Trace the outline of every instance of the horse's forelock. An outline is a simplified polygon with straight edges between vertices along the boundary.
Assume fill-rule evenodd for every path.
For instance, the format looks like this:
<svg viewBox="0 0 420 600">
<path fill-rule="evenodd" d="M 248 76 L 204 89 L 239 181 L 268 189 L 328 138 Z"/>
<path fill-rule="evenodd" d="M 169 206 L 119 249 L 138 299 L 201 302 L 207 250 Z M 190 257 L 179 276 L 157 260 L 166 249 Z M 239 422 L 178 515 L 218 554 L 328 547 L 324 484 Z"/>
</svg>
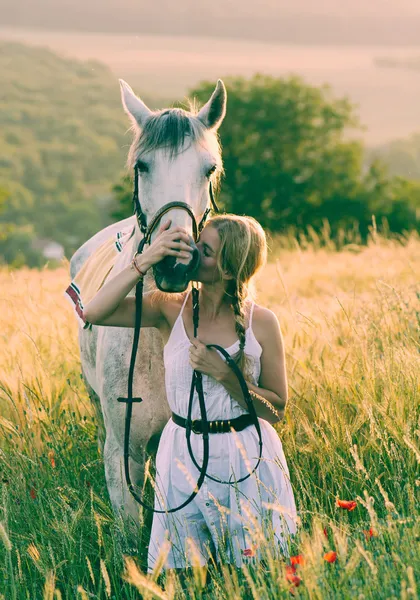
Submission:
<svg viewBox="0 0 420 600">
<path fill-rule="evenodd" d="M 134 140 L 129 152 L 127 165 L 130 169 L 134 168 L 134 164 L 141 156 L 159 149 L 164 148 L 169 149 L 169 157 L 172 162 L 175 157 L 184 147 L 186 137 L 192 143 L 207 139 L 208 131 L 204 124 L 195 116 L 197 111 L 192 104 L 190 113 L 180 108 L 174 108 L 155 111 L 147 121 L 142 129 L 137 129 Z M 217 150 L 220 156 L 220 146 Z"/>
</svg>

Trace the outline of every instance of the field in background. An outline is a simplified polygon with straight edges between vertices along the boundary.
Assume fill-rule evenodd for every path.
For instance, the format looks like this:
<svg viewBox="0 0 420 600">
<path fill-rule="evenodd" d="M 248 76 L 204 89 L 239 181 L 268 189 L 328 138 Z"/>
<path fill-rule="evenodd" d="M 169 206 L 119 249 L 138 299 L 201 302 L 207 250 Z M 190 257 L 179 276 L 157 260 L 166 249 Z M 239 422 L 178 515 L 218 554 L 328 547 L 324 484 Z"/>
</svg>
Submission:
<svg viewBox="0 0 420 600">
<path fill-rule="evenodd" d="M 414 234 L 387 241 L 373 232 L 367 248 L 351 242 L 342 252 L 320 247 L 317 238 L 272 240 L 271 260 L 258 282 L 260 304 L 270 307 L 279 317 L 285 341 L 290 395 L 284 421 L 276 426 L 283 443 L 302 524 L 301 536 L 291 552 L 304 555 L 305 563 L 296 568 L 301 580 L 299 587 L 287 580 L 283 562 L 271 559 L 269 573 L 254 567 L 252 556 L 244 573 L 227 569 L 216 575 L 205 598 L 290 598 L 289 587 L 300 598 L 417 599 L 420 589 L 420 475 L 420 399 L 420 237 Z M 3 343 L 0 349 L 0 416 L 2 509 L 0 515 L 0 599 L 52 598 L 139 598 L 135 588 L 145 591 L 144 598 L 173 598 L 178 584 L 174 579 L 166 583 L 166 593 L 142 576 L 131 561 L 125 564 L 114 530 L 114 521 L 105 485 L 102 460 L 98 454 L 92 408 L 80 378 L 76 320 L 62 295 L 69 281 L 67 265 L 57 270 L 0 270 L 1 296 L 0 328 Z M 358 502 L 351 512 L 336 506 L 336 498 Z M 200 597 L 200 579 L 190 580 L 191 597 Z M 323 557 L 329 551 L 337 552 L 336 562 L 328 563 Z M 124 568 L 128 582 L 121 579 Z"/>
<path fill-rule="evenodd" d="M 420 77 L 410 69 L 380 68 L 375 65 L 375 59 L 384 57 L 403 61 L 420 55 L 420 47 L 347 46 L 319 46 L 284 45 L 251 41 L 175 36 L 120 35 L 61 32 L 0 28 L 0 40 L 14 40 L 30 44 L 46 46 L 69 57 L 100 60 L 111 68 L 117 78 L 126 78 L 137 93 L 155 97 L 159 108 L 171 101 L 181 99 L 202 79 L 213 80 L 231 75 L 251 76 L 258 71 L 277 76 L 283 76 L 293 72 L 302 75 L 310 84 L 319 85 L 329 82 L 337 95 L 347 95 L 361 108 L 357 111 L 368 130 L 362 134 L 368 145 L 380 144 L 397 137 L 405 137 L 420 129 L 420 114 L 418 109 L 420 93 Z"/>
</svg>

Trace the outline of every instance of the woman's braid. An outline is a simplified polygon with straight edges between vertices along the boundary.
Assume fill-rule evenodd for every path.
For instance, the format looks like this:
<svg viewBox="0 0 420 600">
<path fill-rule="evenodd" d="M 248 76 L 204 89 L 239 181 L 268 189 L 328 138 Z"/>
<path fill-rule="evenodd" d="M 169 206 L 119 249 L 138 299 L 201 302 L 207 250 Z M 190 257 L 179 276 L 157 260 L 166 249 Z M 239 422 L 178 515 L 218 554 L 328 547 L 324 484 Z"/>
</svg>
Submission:
<svg viewBox="0 0 420 600">
<path fill-rule="evenodd" d="M 235 318 L 235 329 L 239 339 L 240 343 L 240 348 L 241 354 L 244 350 L 246 337 L 245 336 L 245 316 L 243 312 L 241 293 L 242 290 L 240 289 L 241 285 L 238 286 L 236 282 L 234 282 L 234 287 L 232 297 L 232 307 L 234 312 Z"/>
<path fill-rule="evenodd" d="M 245 325 L 245 315 L 243 309 L 243 286 L 240 282 L 239 285 L 235 280 L 231 280 L 231 288 L 230 292 L 231 300 L 231 304 L 234 312 L 235 322 L 235 328 L 239 341 L 239 353 L 236 359 L 238 365 L 245 374 L 247 367 L 247 357 L 245 353 L 246 332 Z"/>
<path fill-rule="evenodd" d="M 239 351 L 235 357 L 236 362 L 243 373 L 249 371 L 248 376 L 252 376 L 253 361 L 251 356 L 247 355 L 245 346 L 246 336 L 244 306 L 249 297 L 253 295 L 253 277 L 260 268 L 266 263 L 267 253 L 267 245 L 264 230 L 258 222 L 251 217 L 224 214 L 212 217 L 207 225 L 213 227 L 217 230 L 220 240 L 220 249 L 217 260 L 217 265 L 221 280 L 225 282 L 225 293 L 234 313 L 235 323 L 235 330 L 239 339 L 240 346 Z"/>
</svg>

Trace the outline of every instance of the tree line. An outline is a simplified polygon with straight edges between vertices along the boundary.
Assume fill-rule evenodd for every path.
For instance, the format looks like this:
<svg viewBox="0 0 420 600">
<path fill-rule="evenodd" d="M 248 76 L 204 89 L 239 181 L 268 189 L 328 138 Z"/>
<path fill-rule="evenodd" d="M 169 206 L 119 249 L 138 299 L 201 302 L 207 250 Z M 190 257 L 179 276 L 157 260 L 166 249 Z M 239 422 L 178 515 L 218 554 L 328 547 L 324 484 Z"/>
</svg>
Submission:
<svg viewBox="0 0 420 600">
<path fill-rule="evenodd" d="M 42 266 L 46 260 L 33 242 L 40 239 L 52 239 L 62 244 L 68 257 L 88 238 L 107 225 L 132 214 L 132 185 L 124 167 L 130 141 L 128 120 L 122 109 L 116 78 L 105 65 L 92 61 L 82 62 L 63 58 L 48 50 L 12 43 L 0 43 L 0 76 L 2 83 L 0 105 L 0 264 Z M 398 146 L 379 154 L 367 154 L 362 142 L 348 136 L 349 131 L 360 126 L 355 108 L 347 98 L 336 98 L 330 88 L 310 86 L 298 77 L 280 78 L 257 74 L 253 78 L 223 77 L 228 90 L 228 111 L 220 130 L 225 172 L 218 201 L 226 211 L 255 216 L 270 232 L 303 231 L 308 227 L 321 228 L 328 219 L 333 237 L 342 228 L 357 226 L 365 240 L 374 214 L 379 227 L 384 223 L 394 233 L 419 228 L 420 196 L 420 171 L 404 170 L 404 151 Z M 187 94 L 203 104 L 213 91 L 215 83 L 203 81 Z M 409 140 L 413 166 L 420 151 L 420 134 Z M 136 90 L 152 109 L 154 99 Z"/>
<path fill-rule="evenodd" d="M 304 231 L 308 226 L 321 230 L 326 219 L 329 223 L 333 238 L 341 228 L 358 227 L 362 240 L 366 240 L 374 214 L 377 223 L 394 232 L 420 228 L 420 179 L 411 179 L 390 173 L 388 166 L 379 156 L 373 156 L 367 165 L 363 141 L 348 138 L 349 130 L 360 128 L 360 123 L 352 103 L 346 98 L 335 98 L 329 86 L 316 87 L 306 84 L 300 77 L 278 78 L 257 73 L 253 78 L 233 77 L 224 79 L 228 92 L 228 112 L 219 131 L 222 145 L 225 173 L 220 196 L 221 205 L 229 212 L 252 215 L 270 232 Z M 126 177 L 113 187 L 118 207 L 113 213 L 115 218 L 124 218 L 132 214 L 131 181 Z M 214 88 L 213 82 L 203 82 L 189 93 L 203 103 L 208 99 Z"/>
</svg>

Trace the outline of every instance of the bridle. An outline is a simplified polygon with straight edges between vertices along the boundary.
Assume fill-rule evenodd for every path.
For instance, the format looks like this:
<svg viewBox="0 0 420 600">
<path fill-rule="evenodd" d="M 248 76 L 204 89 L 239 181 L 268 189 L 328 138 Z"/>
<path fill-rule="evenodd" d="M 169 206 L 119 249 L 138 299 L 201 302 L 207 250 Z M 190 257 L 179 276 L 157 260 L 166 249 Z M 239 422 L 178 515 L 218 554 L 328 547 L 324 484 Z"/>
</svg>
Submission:
<svg viewBox="0 0 420 600">
<path fill-rule="evenodd" d="M 245 380 L 241 371 L 235 362 L 224 348 L 216 344 L 209 344 L 206 348 L 214 348 L 220 352 L 237 377 L 250 413 L 253 418 L 259 438 L 259 455 L 257 463 L 252 471 L 242 478 L 234 481 L 223 481 L 207 474 L 207 470 L 209 458 L 209 429 L 202 385 L 202 373 L 194 370 L 190 391 L 186 432 L 187 446 L 191 458 L 200 473 L 194 490 L 184 503 L 177 507 L 164 510 L 158 510 L 148 504 L 137 494 L 131 481 L 129 469 L 129 442 L 133 402 L 143 402 L 141 397 L 133 398 L 133 380 L 135 363 L 141 330 L 142 298 L 143 292 L 143 279 L 141 278 L 135 287 L 135 322 L 134 335 L 128 379 L 128 394 L 127 398 L 118 397 L 118 402 L 126 402 L 125 426 L 124 435 L 124 469 L 127 486 L 134 499 L 143 507 L 153 512 L 160 513 L 169 513 L 178 511 L 190 503 L 197 494 L 204 481 L 205 477 L 222 484 L 240 483 L 252 475 L 260 463 L 262 455 L 262 436 L 259 421 Z M 183 202 L 170 202 L 159 209 L 152 218 L 148 225 L 138 197 L 138 168 L 137 163 L 134 168 L 134 180 L 133 203 L 138 223 L 143 236 L 139 244 L 137 252 L 141 254 L 146 243 L 150 243 L 152 234 L 163 215 L 174 208 L 184 209 L 192 219 L 194 241 L 197 242 L 210 210 L 221 213 L 214 199 L 211 180 L 210 184 L 210 192 L 211 206 L 207 207 L 198 225 L 190 206 Z M 198 465 L 193 454 L 190 440 L 192 428 L 192 405 L 195 389 L 198 396 L 203 427 L 203 465 Z M 193 285 L 192 290 L 194 337 L 197 337 L 199 318 L 199 290 Z"/>
<path fill-rule="evenodd" d="M 212 182 L 209 183 L 209 189 L 211 206 L 207 207 L 198 225 L 194 214 L 189 205 L 183 202 L 171 202 L 166 204 L 156 211 L 148 226 L 146 216 L 141 207 L 138 194 L 138 166 L 136 162 L 134 169 L 134 183 L 133 200 L 134 210 L 140 230 L 144 237 L 142 241 L 144 240 L 143 246 L 150 242 L 152 233 L 161 219 L 166 213 L 175 208 L 179 208 L 185 210 L 190 216 L 192 221 L 194 242 L 198 242 L 197 241 L 209 214 L 212 209 L 217 213 L 221 213 L 214 198 Z M 140 252 L 141 241 L 137 252 Z M 142 246 L 141 251 L 144 250 Z"/>
</svg>

